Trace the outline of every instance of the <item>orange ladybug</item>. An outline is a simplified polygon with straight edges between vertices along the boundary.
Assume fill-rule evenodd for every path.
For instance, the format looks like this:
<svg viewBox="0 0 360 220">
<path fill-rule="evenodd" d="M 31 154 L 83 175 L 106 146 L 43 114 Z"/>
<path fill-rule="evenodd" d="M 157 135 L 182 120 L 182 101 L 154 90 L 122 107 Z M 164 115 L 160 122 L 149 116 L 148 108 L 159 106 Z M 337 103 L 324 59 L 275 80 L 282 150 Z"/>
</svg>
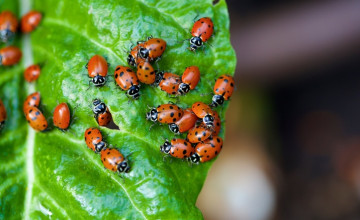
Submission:
<svg viewBox="0 0 360 220">
<path fill-rule="evenodd" d="M 101 160 L 105 168 L 115 172 L 116 171 L 120 173 L 123 172 L 128 172 L 130 169 L 130 167 L 127 161 L 121 153 L 117 149 L 113 148 L 106 148 L 101 151 Z"/>
<path fill-rule="evenodd" d="M 215 136 L 217 136 L 219 133 L 221 129 L 221 120 L 217 112 L 215 111 L 213 111 L 214 123 L 214 129 L 213 129 L 214 131 L 212 135 Z"/>
<path fill-rule="evenodd" d="M 48 126 L 46 119 L 43 114 L 37 107 L 31 106 L 26 109 L 26 119 L 31 127 L 35 130 L 38 131 L 44 131 Z"/>
<path fill-rule="evenodd" d="M 195 102 L 192 106 L 192 110 L 198 118 L 202 119 L 203 123 L 209 128 L 213 128 L 214 124 L 214 120 L 213 113 L 212 109 L 207 105 L 201 102 Z"/>
<path fill-rule="evenodd" d="M 190 160 L 191 162 L 196 164 L 200 162 L 202 163 L 210 160 L 214 158 L 219 154 L 221 150 L 223 145 L 223 141 L 221 137 L 215 136 L 211 137 L 205 141 L 197 144 L 195 148 L 195 153 L 191 155 Z"/>
<path fill-rule="evenodd" d="M 10 66 L 18 63 L 20 60 L 22 56 L 22 53 L 19 48 L 18 48 L 14 46 L 8 46 L 1 49 L 0 50 L 0 65 L 6 66 Z"/>
<path fill-rule="evenodd" d="M 203 42 L 204 44 L 212 35 L 214 30 L 214 26 L 212 21 L 211 18 L 207 17 L 202 17 L 204 18 L 201 18 L 195 22 L 191 31 L 192 36 L 193 36 L 190 40 L 190 50 L 194 51 L 199 48 L 203 46 Z"/>
<path fill-rule="evenodd" d="M 201 124 L 189 130 L 188 134 L 187 135 L 187 140 L 192 143 L 198 143 L 204 141 L 209 138 L 212 134 L 213 132 L 205 126 Z"/>
<path fill-rule="evenodd" d="M 182 81 L 179 86 L 178 93 L 181 95 L 183 95 L 187 93 L 191 90 L 195 89 L 200 79 L 200 72 L 198 67 L 196 66 L 191 66 L 186 68 L 182 76 L 181 81 Z"/>
<path fill-rule="evenodd" d="M 194 127 L 198 119 L 198 117 L 193 113 L 191 109 L 186 109 L 182 112 L 184 112 L 183 116 L 177 121 L 174 123 L 169 124 L 169 128 L 173 133 L 178 134 L 183 133 L 189 130 Z"/>
<path fill-rule="evenodd" d="M 70 124 L 70 110 L 67 104 L 68 103 L 60 103 L 55 109 L 53 115 L 53 122 L 54 126 L 58 127 L 61 130 L 67 130 Z"/>
<path fill-rule="evenodd" d="M 128 58 L 127 56 L 127 61 L 130 66 L 132 66 L 136 67 L 138 62 L 140 62 L 138 61 L 142 59 L 138 57 L 139 49 L 142 47 L 144 47 L 144 43 L 140 43 L 138 44 L 134 47 L 133 47 L 129 53 Z"/>
<path fill-rule="evenodd" d="M 4 105 L 1 99 L 0 100 L 0 130 L 2 129 L 4 125 L 7 118 L 7 113 Z"/>
<path fill-rule="evenodd" d="M 86 67 L 88 70 L 88 76 L 93 79 L 92 80 L 93 84 L 98 87 L 105 85 L 108 72 L 108 64 L 104 57 L 103 57 L 99 55 L 94 55 L 89 61 L 86 66 Z"/>
<path fill-rule="evenodd" d="M 138 54 L 139 57 L 143 59 L 145 59 L 151 62 L 155 60 L 160 58 L 164 52 L 166 48 L 166 41 L 163 41 L 165 40 L 159 38 L 155 38 L 149 37 L 147 41 L 141 46 L 140 47 Z"/>
<path fill-rule="evenodd" d="M 17 30 L 18 25 L 18 21 L 14 14 L 10 11 L 2 11 L 4 12 L 0 13 L 0 41 L 5 42 L 5 43 L 11 41 L 13 38 Z"/>
<path fill-rule="evenodd" d="M 152 108 L 151 111 L 146 114 L 146 119 L 154 122 L 159 121 L 157 122 L 169 124 L 170 123 L 174 123 L 180 119 L 183 115 L 183 111 L 181 108 L 174 104 L 163 104 L 161 105 L 160 105 L 156 108 Z"/>
<path fill-rule="evenodd" d="M 211 106 L 216 107 L 223 104 L 224 102 L 224 100 L 229 100 L 233 92 L 234 88 L 234 80 L 232 76 L 228 75 L 222 75 L 216 80 L 215 85 L 213 90 L 215 94 L 212 99 L 212 103 Z"/>
<path fill-rule="evenodd" d="M 164 72 L 159 84 L 160 89 L 171 95 L 176 95 L 178 91 L 180 83 L 181 83 L 180 77 L 177 75 L 172 73 Z"/>
<path fill-rule="evenodd" d="M 26 113 L 26 109 L 31 106 L 38 107 L 39 107 L 40 101 L 40 94 L 39 92 L 35 92 L 31 94 L 27 96 L 27 97 L 23 104 L 23 111 L 25 115 Z"/>
<path fill-rule="evenodd" d="M 100 126 L 104 126 L 108 125 L 111 121 L 112 120 L 112 116 L 108 108 L 105 104 L 105 103 L 98 99 L 94 99 L 96 100 L 93 100 L 93 105 L 94 105 L 92 109 L 94 114 L 94 117 Z"/>
<path fill-rule="evenodd" d="M 137 66 L 138 67 L 137 72 L 137 76 L 140 82 L 144 83 L 145 84 L 153 84 L 155 81 L 155 71 L 151 64 L 147 61 L 145 60 L 143 60 L 139 62 Z"/>
<path fill-rule="evenodd" d="M 168 154 L 172 156 L 173 157 L 183 159 L 188 158 L 193 154 L 195 149 L 194 148 L 189 142 L 183 139 L 177 139 L 173 138 L 170 143 L 167 139 L 164 144 L 160 146 L 160 151 L 166 154 Z"/>
<path fill-rule="evenodd" d="M 85 131 L 84 135 L 85 137 L 85 141 L 88 147 L 89 148 L 96 153 L 98 153 L 103 149 L 107 147 L 107 144 L 103 141 L 103 137 L 100 130 L 96 128 L 89 128 Z"/>
<path fill-rule="evenodd" d="M 36 11 L 30 11 L 22 17 L 21 22 L 21 31 L 24 33 L 28 33 L 36 29 L 39 24 L 40 23 L 42 18 L 42 14 L 40 12 Z"/>
<path fill-rule="evenodd" d="M 134 99 L 138 99 L 140 96 L 140 87 L 138 79 L 136 75 L 130 68 L 123 66 L 120 65 L 116 67 L 114 75 L 115 81 L 118 86 L 123 90 L 127 91 L 126 94 L 130 97 Z"/>
<path fill-rule="evenodd" d="M 36 80 L 37 80 L 40 75 L 40 66 L 35 64 L 33 65 L 31 65 L 26 68 L 24 72 L 24 77 L 27 82 L 32 82 Z"/>
</svg>

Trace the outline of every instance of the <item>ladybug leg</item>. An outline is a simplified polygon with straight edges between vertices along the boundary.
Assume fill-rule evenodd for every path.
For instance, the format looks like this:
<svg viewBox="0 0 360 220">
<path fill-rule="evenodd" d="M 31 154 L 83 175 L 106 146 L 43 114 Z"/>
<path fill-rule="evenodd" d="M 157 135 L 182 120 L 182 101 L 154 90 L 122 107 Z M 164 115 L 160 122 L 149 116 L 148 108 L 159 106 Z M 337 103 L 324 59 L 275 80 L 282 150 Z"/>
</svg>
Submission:
<svg viewBox="0 0 360 220">
<path fill-rule="evenodd" d="M 153 125 L 150 125 L 149 130 L 150 131 L 155 124 L 151 124 Z"/>
<path fill-rule="evenodd" d="M 85 66 L 86 69 L 88 69 L 88 61 Z"/>
<path fill-rule="evenodd" d="M 90 82 L 91 84 L 91 80 L 89 80 L 88 84 L 88 88 L 86 90 L 87 92 L 90 88 L 91 86 Z"/>
<path fill-rule="evenodd" d="M 193 23 L 195 23 L 196 22 L 198 17 L 199 17 L 199 12 L 200 11 L 196 10 L 196 15 L 193 19 Z"/>
</svg>

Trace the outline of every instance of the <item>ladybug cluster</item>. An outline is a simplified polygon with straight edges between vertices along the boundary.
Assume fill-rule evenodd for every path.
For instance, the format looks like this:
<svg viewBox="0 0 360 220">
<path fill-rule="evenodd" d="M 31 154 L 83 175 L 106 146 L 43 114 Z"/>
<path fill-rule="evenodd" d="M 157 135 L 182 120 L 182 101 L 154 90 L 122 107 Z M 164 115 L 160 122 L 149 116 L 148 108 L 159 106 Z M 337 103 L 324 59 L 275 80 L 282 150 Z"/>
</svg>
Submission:
<svg viewBox="0 0 360 220">
<path fill-rule="evenodd" d="M 10 11 L 2 11 L 0 14 L 0 43 L 3 43 L 7 46 L 0 48 L 0 66 L 11 66 L 17 64 L 20 60 L 22 56 L 21 50 L 17 47 L 11 45 L 19 28 L 23 34 L 29 33 L 36 29 L 42 18 L 42 14 L 36 11 L 31 11 L 26 14 L 21 18 L 20 25 L 18 20 L 16 16 Z M 32 100 L 26 100 L 27 105 L 24 104 L 24 111 L 26 118 L 34 129 L 41 131 L 47 129 L 47 122 L 38 107 L 40 100 L 40 95 L 36 96 L 35 93 Z M 24 75 L 25 80 L 29 82 L 35 81 L 39 77 L 40 73 L 40 65 L 31 65 L 25 70 Z M 4 126 L 7 116 L 6 110 L 4 104 L 0 98 L 0 129 Z"/>
<path fill-rule="evenodd" d="M 220 106 L 231 97 L 234 87 L 234 79 L 229 75 L 222 75 L 215 82 L 212 102 L 208 105 L 202 102 L 196 102 L 189 108 L 182 108 L 178 105 L 173 103 L 163 104 L 153 108 L 146 114 L 146 119 L 156 123 L 167 124 L 171 132 L 177 135 L 186 134 L 186 139 L 176 138 L 165 141 L 160 147 L 160 151 L 173 157 L 189 160 L 193 163 L 205 162 L 210 160 L 220 153 L 223 143 L 222 138 L 218 136 L 221 129 L 221 120 L 214 108 Z M 200 81 L 200 69 L 196 66 L 187 66 L 181 76 L 174 73 L 155 70 L 153 64 L 159 62 L 167 47 L 166 41 L 160 38 L 149 37 L 145 40 L 138 41 L 136 45 L 131 47 L 127 57 L 128 66 L 119 65 L 115 67 L 114 78 L 115 84 L 121 88 L 130 99 L 135 100 L 140 99 L 140 88 L 143 84 L 158 87 L 170 96 L 179 96 L 184 95 L 195 89 Z M 112 171 L 121 173 L 130 171 L 130 167 L 128 162 L 118 149 L 111 147 L 105 142 L 101 132 L 98 128 L 87 128 L 84 134 L 86 146 L 100 156 L 104 167 Z M 37 131 L 45 131 L 49 129 L 48 122 L 40 106 L 40 93 L 36 92 L 29 95 L 24 102 L 23 111 L 27 121 L 32 128 Z M 109 64 L 103 56 L 93 55 L 85 66 L 88 72 L 89 86 L 101 87 L 107 84 Z M 203 47 L 213 34 L 214 26 L 211 18 L 205 17 L 197 20 L 192 27 L 189 50 L 194 52 L 199 48 Z M 0 14 L 0 40 L 6 43 L 11 42 L 18 28 L 18 21 L 11 12 L 5 11 Z M 67 103 L 60 103 L 53 112 L 53 125 L 64 132 L 71 126 L 71 113 Z M 112 116 L 108 106 L 99 99 L 94 99 L 90 105 L 95 119 L 99 126 L 108 126 L 112 120 Z M 17 64 L 21 57 L 21 51 L 15 47 L 9 46 L 0 50 L 0 64 L 5 66 Z M 22 33 L 28 33 L 35 29 L 41 20 L 42 16 L 39 12 L 31 11 L 21 19 L 21 29 Z M 25 68 L 24 79 L 30 83 L 35 81 L 40 77 L 41 65 L 35 64 Z M 0 128 L 4 125 L 6 118 L 6 110 L 0 99 Z"/>
<path fill-rule="evenodd" d="M 100 153 L 102 163 L 103 163 L 104 167 L 115 172 L 116 171 L 120 173 L 123 172 L 128 172 L 130 169 L 129 163 L 127 161 L 117 148 L 108 148 L 108 144 L 103 140 L 103 138 L 102 134 L 100 130 L 96 128 L 89 128 L 87 129 L 86 129 L 84 134 L 85 138 L 85 142 L 89 149 L 96 153 Z"/>
</svg>

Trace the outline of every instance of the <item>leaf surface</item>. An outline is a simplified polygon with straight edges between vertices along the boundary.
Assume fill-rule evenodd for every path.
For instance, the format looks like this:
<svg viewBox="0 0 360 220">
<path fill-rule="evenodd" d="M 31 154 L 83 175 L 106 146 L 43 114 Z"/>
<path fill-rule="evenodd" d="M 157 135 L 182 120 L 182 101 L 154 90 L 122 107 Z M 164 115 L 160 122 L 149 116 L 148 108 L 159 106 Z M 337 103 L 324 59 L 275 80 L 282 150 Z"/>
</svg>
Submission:
<svg viewBox="0 0 360 220">
<path fill-rule="evenodd" d="M 202 219 L 202 213 L 194 206 L 212 162 L 191 166 L 182 160 L 163 161 L 163 155 L 158 148 L 164 141 L 164 137 L 170 138 L 174 137 L 166 126 L 155 126 L 149 131 L 150 123 L 144 118 L 149 106 L 154 106 L 176 100 L 170 98 L 158 88 L 142 85 L 140 99 L 131 103 L 110 76 L 106 86 L 99 88 L 92 87 L 88 90 L 87 70 L 83 68 L 92 55 L 97 54 L 105 56 L 110 64 L 109 74 L 113 74 L 116 65 L 126 65 L 127 52 L 132 44 L 149 36 L 160 37 L 167 41 L 168 45 L 163 57 L 157 64 L 160 69 L 170 71 L 180 75 L 188 65 L 198 65 L 201 72 L 201 80 L 196 90 L 179 99 L 179 106 L 186 108 L 196 101 L 211 102 L 211 95 L 200 96 L 211 92 L 216 78 L 223 73 L 234 74 L 236 58 L 229 39 L 229 20 L 225 0 L 213 5 L 211 1 L 140 1 L 124 1 L 66 0 L 62 1 L 48 0 L 33 0 L 30 5 L 32 9 L 41 11 L 44 16 L 42 23 L 31 35 L 16 37 L 14 44 L 22 47 L 24 55 L 21 64 L 11 67 L 0 67 L 0 94 L 8 113 L 9 118 L 4 129 L 0 134 L 0 177 L 0 219 L 46 219 L 50 217 L 57 219 L 108 219 L 112 218 L 135 219 Z M 117 147 L 130 161 L 131 171 L 121 177 L 117 174 L 104 169 L 99 156 L 88 149 L 83 139 L 84 131 L 90 127 L 98 127 L 89 106 L 94 98 L 102 99 L 109 107 L 114 119 L 120 130 L 101 128 L 107 142 Z M 74 122 L 68 132 L 64 133 L 56 129 L 44 133 L 35 132 L 28 126 L 22 112 L 22 104 L 27 95 L 34 91 L 41 91 L 41 107 L 45 115 L 50 117 L 55 106 L 61 102 L 67 102 L 73 111 L 76 106 Z M 190 31 L 197 13 L 202 17 L 212 17 L 215 25 L 215 35 L 209 42 L 203 52 L 192 53 L 186 49 L 188 41 L 181 42 L 191 37 Z M 23 71 L 26 66 L 34 63 L 43 63 L 41 76 L 33 86 L 23 81 Z M 8 9 L 19 15 L 29 10 L 29 4 L 13 1 L 0 1 L 0 11 Z M 219 111 L 224 121 L 224 114 L 228 103 Z"/>
</svg>

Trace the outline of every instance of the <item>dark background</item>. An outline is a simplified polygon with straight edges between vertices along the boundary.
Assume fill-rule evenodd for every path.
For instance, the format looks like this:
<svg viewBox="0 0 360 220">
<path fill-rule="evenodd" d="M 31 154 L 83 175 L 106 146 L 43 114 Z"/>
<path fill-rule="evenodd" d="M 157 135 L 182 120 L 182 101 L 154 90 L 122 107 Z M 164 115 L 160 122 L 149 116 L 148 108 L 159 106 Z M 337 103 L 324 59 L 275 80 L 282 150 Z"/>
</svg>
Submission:
<svg viewBox="0 0 360 220">
<path fill-rule="evenodd" d="M 229 0 L 228 4 L 231 21 L 231 29 L 232 43 L 236 51 L 238 60 L 236 74 L 237 90 L 233 98 L 227 115 L 225 148 L 209 173 L 209 177 L 199 198 L 198 205 L 207 219 L 360 219 L 360 61 L 360 1 L 320 1 L 248 0 L 239 1 Z"/>
</svg>

